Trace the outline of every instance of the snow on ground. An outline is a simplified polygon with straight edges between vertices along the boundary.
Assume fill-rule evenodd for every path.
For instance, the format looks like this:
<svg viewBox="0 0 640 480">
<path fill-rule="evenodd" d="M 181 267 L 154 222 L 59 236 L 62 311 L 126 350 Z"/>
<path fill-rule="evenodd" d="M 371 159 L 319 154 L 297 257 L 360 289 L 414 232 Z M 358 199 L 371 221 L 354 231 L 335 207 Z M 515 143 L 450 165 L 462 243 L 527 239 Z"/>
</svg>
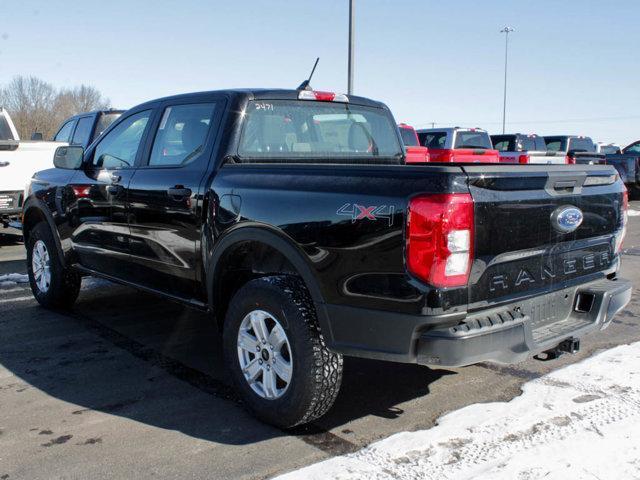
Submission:
<svg viewBox="0 0 640 480">
<path fill-rule="evenodd" d="M 632 209 L 628 209 L 628 215 L 631 216 L 640 216 L 640 211 Z"/>
<path fill-rule="evenodd" d="M 522 395 L 506 403 L 475 404 L 443 416 L 435 427 L 423 431 L 399 433 L 350 455 L 334 458 L 282 476 L 277 480 L 348 479 L 481 479 L 486 480 L 573 479 L 640 479 L 640 343 L 614 348 L 525 384 Z"/>
<path fill-rule="evenodd" d="M 0 275 L 0 289 L 4 290 L 5 289 L 13 288 L 18 284 L 29 283 L 28 275 L 15 273 L 6 274 Z"/>
</svg>

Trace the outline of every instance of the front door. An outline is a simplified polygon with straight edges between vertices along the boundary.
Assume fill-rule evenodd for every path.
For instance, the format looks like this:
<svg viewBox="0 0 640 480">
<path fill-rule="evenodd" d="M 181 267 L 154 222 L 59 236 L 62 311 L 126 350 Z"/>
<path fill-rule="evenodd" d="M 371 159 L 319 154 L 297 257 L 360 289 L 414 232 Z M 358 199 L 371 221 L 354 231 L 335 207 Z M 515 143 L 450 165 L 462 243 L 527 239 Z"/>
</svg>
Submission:
<svg viewBox="0 0 640 480">
<path fill-rule="evenodd" d="M 202 183 L 208 168 L 223 102 L 213 96 L 198 103 L 165 103 L 162 107 L 159 121 L 152 142 L 148 142 L 140 164 L 129 185 L 129 223 L 131 231 L 131 253 L 136 283 L 179 297 L 189 299 L 198 297 L 196 285 L 201 281 L 199 259 L 202 203 L 201 196 Z"/>
<path fill-rule="evenodd" d="M 86 152 L 82 170 L 77 173 L 69 187 L 75 199 L 71 214 L 71 223 L 73 230 L 71 237 L 72 245 L 80 264 L 85 267 L 111 276 L 125 278 L 130 248 L 129 243 L 128 208 L 127 204 L 128 188 L 135 169 L 136 158 L 140 155 L 142 142 L 150 123 L 152 110 L 145 110 L 131 115 L 124 119 L 105 135 L 97 145 Z"/>
</svg>

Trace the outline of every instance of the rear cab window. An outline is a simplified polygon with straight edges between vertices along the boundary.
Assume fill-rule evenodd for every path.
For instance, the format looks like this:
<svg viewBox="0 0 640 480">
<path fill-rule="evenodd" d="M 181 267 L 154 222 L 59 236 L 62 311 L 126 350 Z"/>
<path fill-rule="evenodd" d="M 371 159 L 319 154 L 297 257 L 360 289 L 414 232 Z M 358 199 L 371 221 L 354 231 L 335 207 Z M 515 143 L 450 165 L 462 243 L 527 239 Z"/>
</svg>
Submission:
<svg viewBox="0 0 640 480">
<path fill-rule="evenodd" d="M 562 152 L 567 150 L 566 145 L 567 147 L 567 141 L 566 137 L 544 137 L 546 147 L 548 151 L 558 152 Z"/>
<path fill-rule="evenodd" d="M 454 149 L 492 149 L 492 145 L 491 140 L 487 132 L 474 130 L 457 130 L 455 136 Z"/>
<path fill-rule="evenodd" d="M 111 124 L 121 116 L 121 113 L 117 112 L 112 113 L 104 113 L 99 116 L 93 136 L 92 141 L 99 137 Z"/>
<path fill-rule="evenodd" d="M 324 162 L 351 160 L 360 163 L 374 162 L 385 159 L 397 160 L 404 155 L 397 133 L 397 128 L 390 113 L 385 109 L 348 103 L 289 100 L 262 100 L 249 102 L 244 113 L 244 120 L 239 141 L 238 154 L 241 159 L 254 159 L 263 161 L 310 160 Z"/>
<path fill-rule="evenodd" d="M 421 145 L 429 148 L 430 149 L 444 149 L 446 144 L 447 134 L 446 130 L 439 132 L 423 132 L 418 134 L 420 143 Z"/>
<path fill-rule="evenodd" d="M 583 137 L 581 138 L 571 138 L 569 142 L 569 151 L 586 152 L 596 152 L 595 145 L 591 139 L 587 137 Z"/>
<path fill-rule="evenodd" d="M 419 144 L 415 131 L 412 129 L 404 127 L 400 127 L 399 130 L 401 134 L 402 139 L 405 146 L 419 146 Z"/>
<path fill-rule="evenodd" d="M 515 135 L 496 135 L 491 137 L 494 149 L 502 152 L 515 151 Z"/>
</svg>

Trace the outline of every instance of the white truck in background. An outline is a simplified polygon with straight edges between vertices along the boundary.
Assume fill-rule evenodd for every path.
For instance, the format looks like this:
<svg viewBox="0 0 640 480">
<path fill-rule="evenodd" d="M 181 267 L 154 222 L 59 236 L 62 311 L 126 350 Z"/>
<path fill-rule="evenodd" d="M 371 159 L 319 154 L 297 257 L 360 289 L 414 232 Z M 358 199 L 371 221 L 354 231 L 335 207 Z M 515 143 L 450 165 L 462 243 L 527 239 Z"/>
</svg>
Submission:
<svg viewBox="0 0 640 480">
<path fill-rule="evenodd" d="M 85 148 L 122 114 L 122 110 L 102 110 L 78 114 L 65 120 L 54 137 L 53 141 L 21 141 L 13 123 L 7 111 L 0 107 L 0 233 L 9 228 L 21 229 L 20 218 L 24 196 L 24 191 L 34 173 L 53 167 L 53 159 L 56 148 L 67 145 L 79 145 Z"/>
</svg>

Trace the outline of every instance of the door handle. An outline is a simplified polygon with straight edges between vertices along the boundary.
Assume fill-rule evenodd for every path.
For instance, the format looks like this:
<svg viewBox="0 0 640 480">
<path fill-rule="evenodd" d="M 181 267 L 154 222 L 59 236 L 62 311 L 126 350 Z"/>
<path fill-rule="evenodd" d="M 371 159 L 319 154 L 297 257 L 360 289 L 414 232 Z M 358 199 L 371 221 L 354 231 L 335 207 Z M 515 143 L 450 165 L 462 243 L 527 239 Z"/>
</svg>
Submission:
<svg viewBox="0 0 640 480">
<path fill-rule="evenodd" d="M 177 200 L 183 199 L 183 198 L 191 196 L 192 191 L 188 188 L 178 187 L 174 187 L 167 190 L 167 194 L 174 199 Z"/>
</svg>

